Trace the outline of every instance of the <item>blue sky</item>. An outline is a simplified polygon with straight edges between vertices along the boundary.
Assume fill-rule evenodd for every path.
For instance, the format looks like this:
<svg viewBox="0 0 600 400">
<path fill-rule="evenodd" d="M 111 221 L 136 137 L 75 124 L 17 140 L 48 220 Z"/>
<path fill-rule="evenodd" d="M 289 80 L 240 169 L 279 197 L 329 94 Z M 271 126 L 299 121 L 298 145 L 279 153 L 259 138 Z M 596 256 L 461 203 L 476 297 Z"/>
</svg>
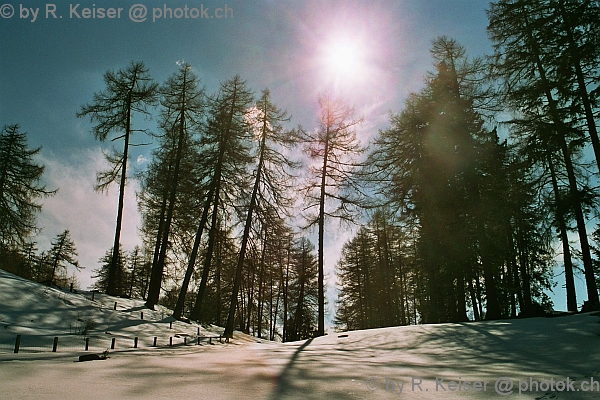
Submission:
<svg viewBox="0 0 600 400">
<path fill-rule="evenodd" d="M 64 229 L 70 229 L 86 270 L 80 277 L 83 288 L 91 283 L 90 275 L 98 260 L 113 243 L 117 188 L 104 195 L 93 192 L 95 171 L 103 166 L 101 150 L 109 145 L 94 141 L 89 121 L 75 118 L 75 112 L 104 87 L 102 77 L 107 70 L 124 68 L 132 61 L 144 61 L 154 79 L 161 83 L 177 70 L 176 62 L 183 60 L 190 63 L 210 93 L 216 90 L 220 82 L 239 74 L 257 94 L 264 88 L 269 88 L 276 104 L 292 116 L 291 127 L 300 124 L 309 129 L 317 125 L 317 95 L 333 90 L 341 94 L 366 119 L 358 135 L 365 141 L 387 125 L 389 111 L 399 112 L 408 92 L 420 90 L 426 71 L 431 69 L 430 41 L 441 34 L 452 37 L 465 46 L 470 56 L 480 56 L 491 51 L 485 30 L 487 1 L 472 0 L 275 1 L 225 0 L 188 1 L 170 0 L 157 1 L 115 0 L 78 3 L 4 0 L 0 15 L 13 17 L 0 19 L 0 125 L 18 123 L 29 135 L 30 147 L 42 146 L 40 159 L 47 167 L 45 179 L 49 187 L 60 189 L 56 196 L 46 201 L 38 222 L 44 228 L 38 239 L 40 250 L 48 248 L 50 240 Z M 362 68 L 341 82 L 327 73 L 322 61 L 329 53 L 329 46 L 339 40 L 348 40 L 361 48 Z M 134 194 L 137 184 L 131 180 L 127 194 L 123 245 L 127 251 L 136 244 L 138 218 Z M 350 234 L 333 223 L 329 229 L 327 263 L 331 277 L 340 248 Z M 123 8 L 119 19 L 77 18 L 88 8 Z M 174 18 L 187 6 L 189 16 L 194 15 L 193 8 L 205 10 L 205 15 L 214 17 L 217 10 L 228 11 L 227 18 Z M 135 148 L 131 161 L 140 170 L 150 155 L 152 146 Z M 132 22 L 128 12 L 134 4 L 142 4 L 149 10 L 145 22 Z M 166 9 L 173 9 L 173 17 L 151 20 Z M 56 19 L 44 12 L 56 6 Z M 31 9 L 39 11 L 34 22 Z M 139 137 L 139 142 L 148 142 L 148 137 Z"/>
</svg>

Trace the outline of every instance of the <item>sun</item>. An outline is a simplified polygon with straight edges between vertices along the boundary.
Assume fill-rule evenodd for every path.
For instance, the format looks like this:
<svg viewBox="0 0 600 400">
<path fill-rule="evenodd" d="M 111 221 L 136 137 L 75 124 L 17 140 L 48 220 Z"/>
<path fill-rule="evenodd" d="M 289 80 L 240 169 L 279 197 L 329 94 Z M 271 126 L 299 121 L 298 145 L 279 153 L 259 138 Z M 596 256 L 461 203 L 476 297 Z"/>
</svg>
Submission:
<svg viewBox="0 0 600 400">
<path fill-rule="evenodd" d="M 346 79 L 360 73 L 364 62 L 360 49 L 357 43 L 347 39 L 339 39 L 335 42 L 330 44 L 329 49 L 323 50 L 326 52 L 325 59 L 325 63 L 329 73 L 333 76 L 338 76 Z"/>
<path fill-rule="evenodd" d="M 318 67 L 321 72 L 322 77 L 330 84 L 337 87 L 352 85 L 360 81 L 363 77 L 366 71 L 368 62 L 367 61 L 368 49 L 365 45 L 364 41 L 357 37 L 347 33 L 339 33 L 330 36 L 320 42 L 318 46 Z"/>
</svg>

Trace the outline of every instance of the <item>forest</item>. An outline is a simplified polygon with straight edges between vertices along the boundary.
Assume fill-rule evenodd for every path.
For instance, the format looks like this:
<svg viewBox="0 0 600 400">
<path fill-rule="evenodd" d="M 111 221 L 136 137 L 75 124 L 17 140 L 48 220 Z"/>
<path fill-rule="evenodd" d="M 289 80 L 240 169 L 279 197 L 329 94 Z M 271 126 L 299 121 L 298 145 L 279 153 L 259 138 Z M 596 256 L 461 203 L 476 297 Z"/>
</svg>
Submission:
<svg viewBox="0 0 600 400">
<path fill-rule="evenodd" d="M 325 231 L 344 225 L 353 230 L 336 265 L 335 329 L 343 330 L 544 315 L 554 308 L 548 292 L 564 291 L 568 312 L 600 310 L 600 231 L 597 220 L 599 202 L 600 142 L 597 125 L 600 113 L 600 2 L 591 0 L 500 0 L 490 3 L 487 12 L 492 54 L 472 58 L 458 41 L 442 36 L 431 41 L 432 70 L 424 72 L 422 89 L 407 96 L 403 109 L 390 113 L 388 126 L 374 134 L 374 139 L 365 146 L 356 136 L 364 121 L 345 100 L 326 93 L 318 98 L 319 114 L 313 127 L 296 126 L 287 112 L 278 108 L 268 88 L 256 93 L 240 75 L 221 82 L 217 92 L 208 94 L 193 66 L 183 62 L 163 84 L 155 81 L 141 60 L 104 74 L 104 90 L 90 95 L 73 116 L 92 123 L 92 135 L 111 148 L 105 154 L 107 169 L 97 172 L 95 189 L 101 192 L 113 187 L 119 189 L 114 240 L 94 271 L 94 289 L 116 296 L 142 298 L 151 310 L 159 303 L 172 309 L 174 318 L 221 325 L 229 338 L 236 329 L 268 340 L 291 341 L 325 335 Z M 68 268 L 82 269 L 68 228 L 55 238 L 49 250 L 38 250 L 36 217 L 48 197 L 60 190 L 43 186 L 44 166 L 35 160 L 41 148 L 30 148 L 19 124 L 7 124 L 0 133 L 0 269 L 49 285 L 67 286 L 77 280 Z M 137 205 L 141 220 L 141 245 L 129 250 L 121 247 L 121 232 L 127 181 L 138 180 Z M 129 149 L 149 140 L 153 145 L 152 157 L 145 170 L 131 174 Z M 586 297 L 578 300 L 574 282 L 580 274 L 585 282 Z M 555 274 L 564 275 L 565 288 L 554 288 Z M 155 119 L 158 129 L 148 129 L 144 120 Z"/>
</svg>

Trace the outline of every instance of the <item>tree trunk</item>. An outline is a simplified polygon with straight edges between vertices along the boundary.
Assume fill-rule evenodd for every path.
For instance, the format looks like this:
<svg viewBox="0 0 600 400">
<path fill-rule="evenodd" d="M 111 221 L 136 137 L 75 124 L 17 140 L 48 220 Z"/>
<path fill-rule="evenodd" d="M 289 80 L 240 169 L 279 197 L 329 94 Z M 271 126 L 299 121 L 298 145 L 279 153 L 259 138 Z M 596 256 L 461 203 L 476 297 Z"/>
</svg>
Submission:
<svg viewBox="0 0 600 400">
<path fill-rule="evenodd" d="M 172 316 L 177 319 L 181 319 L 183 312 L 185 301 L 190 280 L 194 270 L 203 231 L 204 228 L 208 219 L 208 215 L 214 191 L 214 186 L 211 181 L 211 184 L 201 218 L 195 238 L 192 250 L 182 285 L 178 298 L 175 309 Z"/>
<path fill-rule="evenodd" d="M 119 193 L 118 208 L 112 257 L 109 267 L 109 274 L 106 294 L 114 296 L 120 295 L 121 288 L 117 287 L 118 261 L 120 245 L 120 240 L 124 203 L 124 198 L 128 157 L 129 144 L 131 131 L 131 122 L 132 92 L 136 84 L 137 76 L 137 70 L 134 74 L 132 85 L 129 92 L 126 104 L 127 110 L 127 117 L 124 141 L 123 162 L 122 167 Z"/>
<path fill-rule="evenodd" d="M 579 198 L 579 191 L 569 149 L 565 137 L 567 130 L 559 116 L 557 105 L 552 93 L 552 90 L 546 75 L 546 71 L 543 66 L 540 55 L 540 51 L 532 35 L 527 17 L 525 14 L 525 21 L 530 43 L 536 63 L 536 67 L 539 74 L 541 82 L 549 108 L 550 116 L 556 128 L 559 143 L 566 169 L 571 193 L 576 200 L 576 204 L 573 205 L 577 224 L 584 267 L 584 272 L 586 283 L 589 303 L 596 307 L 600 307 L 600 300 L 594 274 L 589 242 L 584 217 Z"/>
<path fill-rule="evenodd" d="M 556 218 L 559 226 L 560 234 L 563 250 L 563 256 L 565 272 L 565 283 L 567 298 L 567 310 L 573 312 L 577 312 L 577 304 L 572 261 L 566 225 L 562 208 L 562 201 L 557 180 L 553 162 L 548 151 L 547 156 L 549 168 L 550 171 L 555 200 L 558 208 Z"/>
<path fill-rule="evenodd" d="M 258 337 L 261 338 L 262 336 L 262 326 L 264 293 L 263 293 L 265 263 L 266 249 L 267 244 L 268 230 L 265 226 L 265 233 L 263 241 L 263 245 L 261 255 L 259 274 L 258 281 L 258 292 L 257 307 L 258 305 L 257 314 L 257 325 Z M 271 310 L 272 308 L 272 295 L 271 297 Z M 271 329 L 269 333 L 271 334 Z M 272 290 L 272 283 L 271 288 Z"/>
<path fill-rule="evenodd" d="M 217 230 L 218 208 L 219 203 L 220 185 L 218 185 L 215 191 L 215 195 L 212 212 L 211 225 L 209 232 L 209 238 L 206 257 L 205 257 L 202 276 L 195 304 L 190 317 L 191 320 L 199 321 L 202 303 L 208 280 L 210 267 L 214 250 Z"/>
<path fill-rule="evenodd" d="M 232 293 L 230 307 L 227 322 L 224 333 L 224 337 L 230 337 L 233 333 L 234 320 L 237 297 L 239 289 L 245 257 L 247 244 L 249 239 L 254 209 L 256 205 L 264 160 L 264 156 L 266 145 L 266 139 L 267 119 L 265 116 L 263 124 L 263 136 L 261 140 L 259 162 L 256 171 L 256 176 L 246 219 L 238 261 L 236 267 L 236 271 Z"/>
<path fill-rule="evenodd" d="M 589 95 L 585 81 L 585 77 L 583 72 L 579 55 L 580 50 L 577 47 L 573 34 L 573 28 L 569 23 L 564 7 L 564 0 L 558 1 L 559 9 L 565 28 L 569 45 L 569 53 L 574 54 L 574 60 L 572 60 L 572 64 L 575 69 L 575 74 L 577 81 L 577 91 L 584 107 L 586 121 L 588 128 L 588 130 L 594 152 L 599 173 L 600 171 L 600 141 L 595 121 L 594 113 L 592 107 Z"/>
<path fill-rule="evenodd" d="M 324 336 L 325 332 L 324 325 L 324 245 L 324 231 L 326 182 L 329 151 L 329 124 L 327 127 L 325 142 L 320 190 L 318 229 L 318 323 L 317 336 Z"/>
</svg>

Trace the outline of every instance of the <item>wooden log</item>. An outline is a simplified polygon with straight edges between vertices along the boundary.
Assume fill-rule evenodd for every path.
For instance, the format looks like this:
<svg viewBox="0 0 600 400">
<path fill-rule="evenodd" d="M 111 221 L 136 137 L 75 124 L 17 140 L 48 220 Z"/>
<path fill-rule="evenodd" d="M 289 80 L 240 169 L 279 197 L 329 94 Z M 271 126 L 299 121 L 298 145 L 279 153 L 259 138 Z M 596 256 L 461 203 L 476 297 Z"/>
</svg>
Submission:
<svg viewBox="0 0 600 400">
<path fill-rule="evenodd" d="M 20 335 L 17 335 L 15 344 L 14 353 L 18 353 L 19 351 L 21 341 L 21 337 L 23 337 L 19 334 Z"/>
</svg>

